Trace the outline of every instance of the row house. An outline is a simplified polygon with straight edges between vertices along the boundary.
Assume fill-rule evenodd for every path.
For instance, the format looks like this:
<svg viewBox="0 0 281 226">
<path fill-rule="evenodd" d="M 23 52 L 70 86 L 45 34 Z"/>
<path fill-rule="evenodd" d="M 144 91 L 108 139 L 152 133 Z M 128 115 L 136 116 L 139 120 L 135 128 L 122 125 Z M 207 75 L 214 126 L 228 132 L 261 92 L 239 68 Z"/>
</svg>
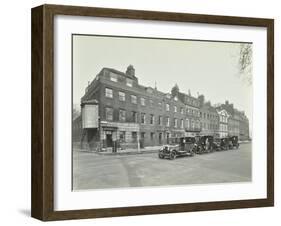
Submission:
<svg viewBox="0 0 281 226">
<path fill-rule="evenodd" d="M 217 110 L 217 112 L 219 116 L 219 131 L 218 129 L 219 137 L 222 138 L 227 137 L 229 134 L 228 126 L 230 114 L 229 116 L 228 112 L 224 109 L 220 109 L 222 110 Z"/>
<path fill-rule="evenodd" d="M 192 96 L 188 98 L 186 103 L 182 102 L 179 95 L 174 96 L 169 93 L 164 93 L 159 91 L 155 88 L 145 87 L 139 84 L 133 66 L 130 65 L 127 69 L 126 73 L 121 72 L 111 68 L 103 68 L 93 81 L 89 84 L 85 91 L 85 95 L 81 99 L 81 104 L 93 100 L 97 101 L 98 111 L 97 119 L 99 124 L 98 128 L 88 128 L 84 130 L 81 140 L 89 144 L 92 149 L 112 147 L 117 142 L 120 147 L 127 148 L 136 148 L 139 144 L 143 146 L 151 146 L 169 143 L 170 138 L 185 136 L 187 131 L 200 133 L 199 110 L 199 105 Z"/>
<path fill-rule="evenodd" d="M 190 93 L 190 91 L 188 95 L 182 92 L 181 93 L 177 84 L 172 88 L 171 92 L 172 98 L 177 101 L 179 100 L 180 102 L 184 104 L 185 116 L 186 116 L 185 131 L 185 136 L 194 136 L 199 135 L 200 131 L 201 131 L 200 122 L 200 104 L 198 98 L 193 97 Z"/>
<path fill-rule="evenodd" d="M 211 135 L 217 137 L 219 136 L 219 116 L 215 108 L 211 105 L 210 101 L 207 101 L 206 103 L 204 95 L 199 95 L 198 100 L 199 98 L 200 108 L 200 121 L 201 131 L 201 135 Z"/>
<path fill-rule="evenodd" d="M 225 101 L 225 103 L 218 106 L 217 107 L 217 111 L 222 113 L 223 112 L 225 116 L 227 121 L 227 125 L 222 128 L 221 133 L 221 135 L 228 136 L 238 136 L 240 140 L 248 140 L 250 139 L 249 130 L 249 121 L 246 115 L 245 116 L 245 112 L 237 110 L 232 103 L 230 105 L 229 101 Z"/>
<path fill-rule="evenodd" d="M 228 101 L 214 108 L 210 102 L 206 102 L 203 94 L 196 97 L 192 96 L 190 92 L 186 93 L 180 91 L 177 84 L 172 88 L 170 93 L 165 93 L 151 87 L 142 86 L 135 75 L 135 68 L 130 64 L 125 73 L 111 68 L 104 68 L 96 75 L 94 79 L 85 89 L 85 93 L 81 99 L 81 104 L 82 114 L 73 121 L 73 140 L 78 141 L 88 149 L 95 150 L 99 150 L 103 148 L 110 148 L 116 145 L 122 148 L 135 148 L 145 146 L 151 146 L 168 144 L 172 138 L 184 136 L 211 135 L 217 137 L 225 137 L 231 135 L 236 135 L 244 139 L 249 139 L 249 122 L 245 114 L 237 110 Z M 87 113 L 87 109 L 92 109 Z"/>
</svg>

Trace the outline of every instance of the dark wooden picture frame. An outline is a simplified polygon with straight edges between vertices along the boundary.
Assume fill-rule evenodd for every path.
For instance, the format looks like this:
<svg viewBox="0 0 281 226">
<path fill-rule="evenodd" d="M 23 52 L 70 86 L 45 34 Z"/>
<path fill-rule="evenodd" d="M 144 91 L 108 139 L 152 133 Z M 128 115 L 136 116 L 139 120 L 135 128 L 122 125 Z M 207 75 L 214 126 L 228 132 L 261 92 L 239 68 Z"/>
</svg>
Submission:
<svg viewBox="0 0 281 226">
<path fill-rule="evenodd" d="M 32 9 L 32 117 L 32 188 L 31 213 L 32 217 L 45 221 L 56 220 L 107 217 L 152 214 L 156 214 L 195 211 L 228 209 L 258 207 L 274 206 L 274 19 L 269 19 L 203 15 L 161 12 L 128 10 L 120 9 L 98 8 L 52 5 L 43 5 Z M 114 208 L 88 209 L 61 211 L 54 211 L 54 142 L 53 138 L 54 128 L 54 31 L 54 15 L 63 15 L 117 18 L 148 20 L 184 22 L 229 25 L 233 25 L 263 27 L 267 28 L 267 198 L 263 199 L 255 199 L 232 201 L 224 201 L 197 203 L 186 203 L 163 205 L 145 206 Z"/>
</svg>

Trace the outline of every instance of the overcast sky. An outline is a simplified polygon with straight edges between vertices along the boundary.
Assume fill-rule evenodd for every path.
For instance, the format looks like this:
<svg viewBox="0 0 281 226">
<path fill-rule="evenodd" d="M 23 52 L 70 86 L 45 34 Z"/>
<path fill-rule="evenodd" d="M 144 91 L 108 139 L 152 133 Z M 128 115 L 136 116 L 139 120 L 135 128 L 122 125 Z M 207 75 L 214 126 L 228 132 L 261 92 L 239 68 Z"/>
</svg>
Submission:
<svg viewBox="0 0 281 226">
<path fill-rule="evenodd" d="M 180 91 L 188 93 L 189 88 L 192 95 L 197 97 L 197 93 L 204 94 L 206 100 L 210 100 L 212 104 L 225 102 L 227 100 L 240 110 L 244 110 L 251 123 L 252 121 L 252 87 L 239 76 L 238 63 L 240 43 L 234 43 L 200 41 L 178 40 L 166 40 L 134 38 L 128 38 L 73 35 L 73 101 L 74 105 L 80 105 L 80 99 L 83 95 L 88 82 L 93 80 L 103 67 L 109 67 L 124 72 L 129 64 L 133 65 L 140 84 L 148 86 L 154 87 L 156 81 L 158 90 L 165 92 L 169 92 L 174 84 L 178 84 Z"/>
</svg>

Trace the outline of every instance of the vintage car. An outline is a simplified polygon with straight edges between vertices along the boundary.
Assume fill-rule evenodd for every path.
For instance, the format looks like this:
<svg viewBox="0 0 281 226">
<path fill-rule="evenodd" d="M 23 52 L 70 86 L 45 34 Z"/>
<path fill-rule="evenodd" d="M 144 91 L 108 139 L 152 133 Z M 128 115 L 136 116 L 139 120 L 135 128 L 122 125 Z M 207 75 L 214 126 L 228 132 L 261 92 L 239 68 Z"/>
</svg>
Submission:
<svg viewBox="0 0 281 226">
<path fill-rule="evenodd" d="M 238 136 L 231 136 L 228 138 L 229 142 L 229 148 L 231 149 L 235 148 L 238 149 L 239 147 L 239 141 Z"/>
<path fill-rule="evenodd" d="M 207 153 L 215 151 L 217 147 L 215 143 L 214 142 L 214 138 L 215 137 L 207 135 L 209 136 L 196 136 L 196 142 L 195 146 L 194 151 L 196 154 L 200 154 Z"/>
<path fill-rule="evenodd" d="M 222 149 L 222 142 L 221 138 L 214 138 L 213 145 L 215 151 L 221 151 Z"/>
<path fill-rule="evenodd" d="M 216 146 L 216 150 L 219 151 L 226 150 L 230 149 L 229 139 L 227 138 L 216 138 L 214 142 Z"/>
<path fill-rule="evenodd" d="M 158 155 L 160 159 L 162 159 L 167 158 L 172 160 L 179 156 L 193 156 L 194 154 L 193 149 L 194 151 L 195 143 L 195 138 L 193 137 L 182 137 L 178 139 L 170 139 L 170 142 L 171 144 L 164 145 L 159 151 Z"/>
</svg>

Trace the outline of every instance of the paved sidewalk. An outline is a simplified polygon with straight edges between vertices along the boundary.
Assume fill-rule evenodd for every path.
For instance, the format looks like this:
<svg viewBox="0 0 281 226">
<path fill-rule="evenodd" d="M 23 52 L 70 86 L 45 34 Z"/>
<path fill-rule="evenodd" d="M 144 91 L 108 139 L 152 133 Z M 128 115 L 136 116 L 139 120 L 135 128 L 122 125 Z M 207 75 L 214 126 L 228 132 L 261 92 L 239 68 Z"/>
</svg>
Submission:
<svg viewBox="0 0 281 226">
<path fill-rule="evenodd" d="M 158 152 L 159 150 L 162 146 L 150 146 L 152 147 L 147 147 L 137 150 L 139 149 L 128 149 L 122 150 L 120 149 L 116 151 L 118 152 L 112 152 L 112 150 L 97 152 L 97 154 L 102 155 L 124 155 L 137 154 L 154 153 Z"/>
<path fill-rule="evenodd" d="M 99 155 L 131 155 L 140 154 L 153 153 L 157 153 L 162 146 L 150 146 L 152 147 L 147 147 L 137 150 L 139 149 L 128 149 L 122 150 L 120 149 L 116 151 L 118 152 L 112 152 L 112 150 L 110 149 L 103 151 L 98 152 L 94 152 L 87 150 L 82 150 L 78 148 L 74 148 L 74 150 L 80 152 L 84 152 L 93 153 Z"/>
</svg>

